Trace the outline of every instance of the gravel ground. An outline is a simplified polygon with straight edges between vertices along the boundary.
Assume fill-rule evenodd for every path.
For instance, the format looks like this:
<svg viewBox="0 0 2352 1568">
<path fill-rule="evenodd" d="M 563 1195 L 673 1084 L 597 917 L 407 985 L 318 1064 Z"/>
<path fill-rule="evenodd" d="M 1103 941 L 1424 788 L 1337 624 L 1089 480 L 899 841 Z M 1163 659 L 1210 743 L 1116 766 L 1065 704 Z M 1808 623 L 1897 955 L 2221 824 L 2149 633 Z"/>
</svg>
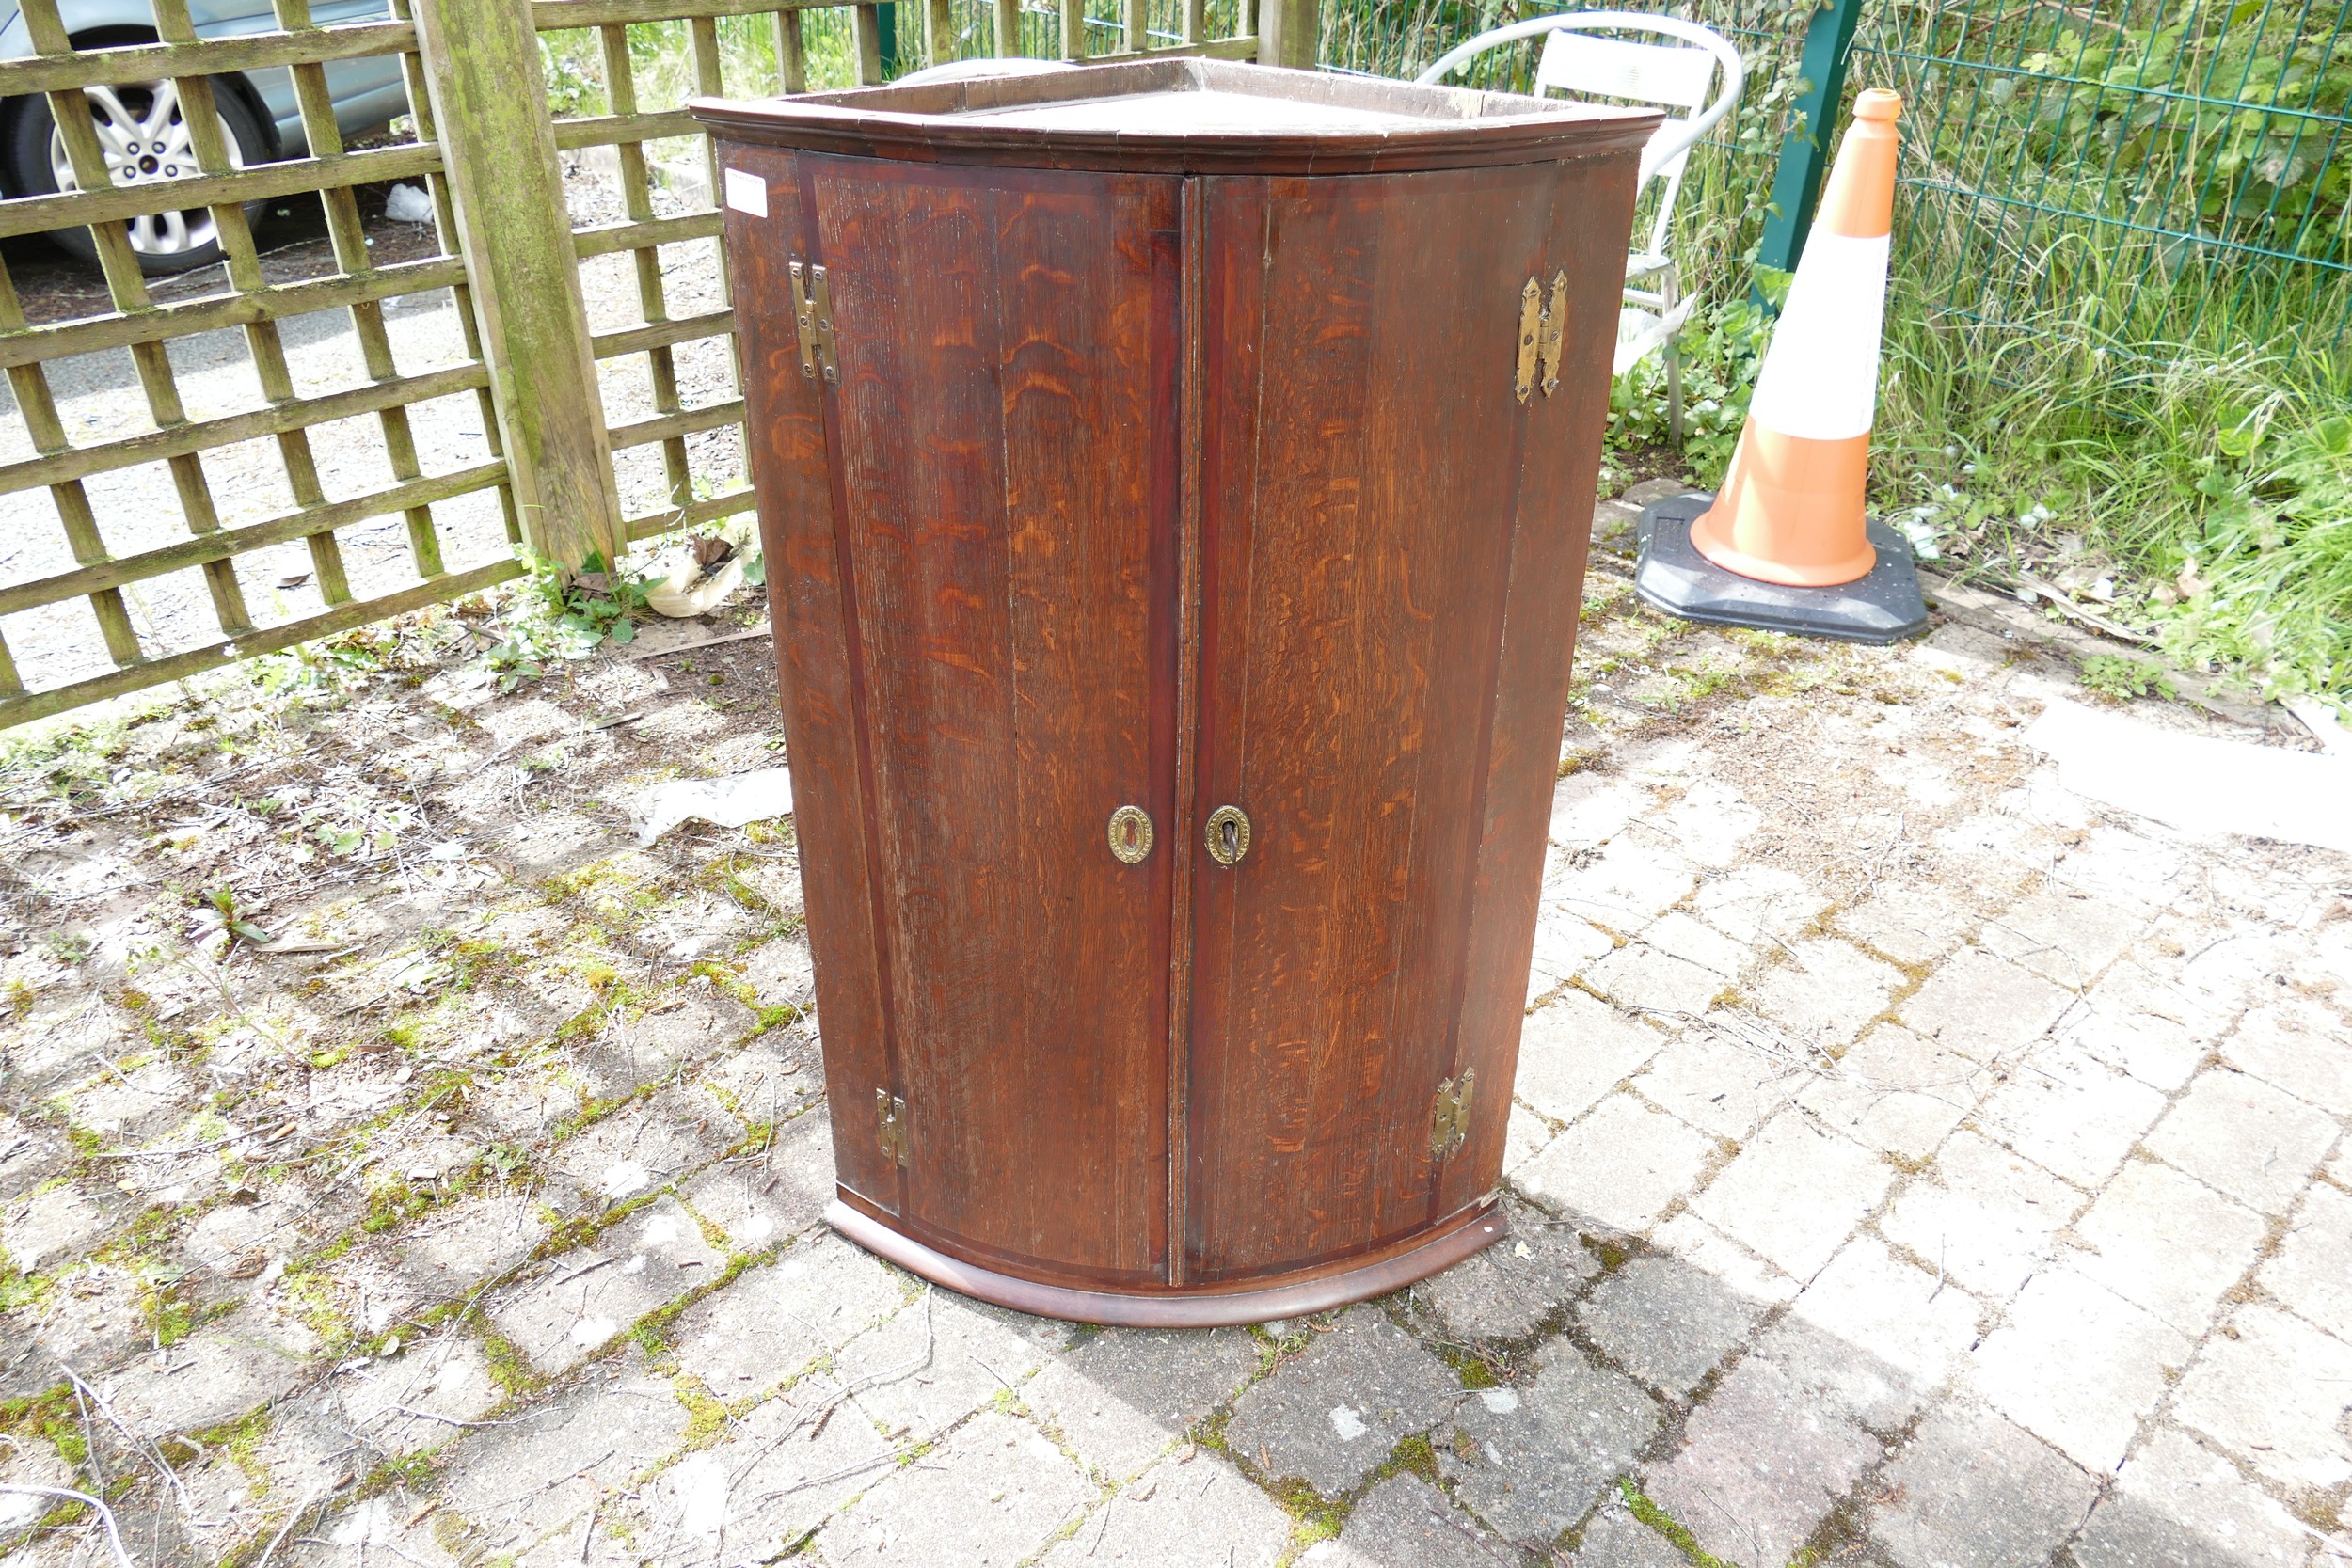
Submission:
<svg viewBox="0 0 2352 1568">
<path fill-rule="evenodd" d="M 1946 613 L 1924 642 L 1880 651 L 1720 634 L 1663 620 L 1634 600 L 1621 552 L 1629 506 L 1601 506 L 1506 1158 L 1514 1241 L 1405 1292 L 1311 1320 L 1184 1335 L 1073 1329 L 933 1291 L 826 1232 L 830 1131 L 791 823 L 683 828 L 641 849 L 629 808 L 655 780 L 775 766 L 774 669 L 759 640 L 676 648 L 764 612 L 649 630 L 654 658 L 596 657 L 505 694 L 467 667 L 458 618 L 436 611 L 341 685 L 266 692 L 230 674 L 147 718 L 18 757 L 0 773 L 0 1486 L 104 1487 L 135 1562 L 1151 1565 L 1154 1568 L 1672 1568 L 1680 1563 L 2294 1568 L 2352 1565 L 2352 860 L 2273 844 L 2200 841 L 2070 795 L 2020 735 L 2074 667 L 1990 612 Z M 103 1561 L 87 1512 L 0 1493 L 0 1551 L 10 1565 Z M 2250 733 L 2178 705 L 2136 704 L 2138 719 L 2242 739 Z M 224 942 L 214 895 L 278 948 Z"/>
</svg>

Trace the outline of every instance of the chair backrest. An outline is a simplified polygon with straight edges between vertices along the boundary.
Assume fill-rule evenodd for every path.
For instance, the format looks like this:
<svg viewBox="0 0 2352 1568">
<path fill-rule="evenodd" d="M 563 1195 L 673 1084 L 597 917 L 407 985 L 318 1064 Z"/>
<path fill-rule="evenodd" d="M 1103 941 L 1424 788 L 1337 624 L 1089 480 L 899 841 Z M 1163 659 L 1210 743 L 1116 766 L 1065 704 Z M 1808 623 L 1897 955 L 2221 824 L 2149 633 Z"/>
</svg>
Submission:
<svg viewBox="0 0 2352 1568">
<path fill-rule="evenodd" d="M 1536 36 L 1546 39 L 1533 87 L 1537 97 L 1555 91 L 1687 111 L 1683 117 L 1669 116 L 1654 135 L 1643 163 L 1644 181 L 1658 177 L 1665 182 L 1647 245 L 1652 253 L 1663 249 L 1690 148 L 1732 108 L 1744 86 L 1744 66 L 1736 48 L 1716 33 L 1694 23 L 1669 16 L 1629 12 L 1567 12 L 1514 23 L 1471 39 L 1444 55 L 1416 79 L 1430 85 L 1486 51 Z M 1633 32 L 1674 41 L 1646 42 L 1606 35 Z"/>
<path fill-rule="evenodd" d="M 1550 32 L 1538 63 L 1534 83 L 1538 96 L 1549 89 L 1693 110 L 1708 103 L 1718 63 L 1706 50 L 1630 41 L 1564 28 Z"/>
<path fill-rule="evenodd" d="M 1719 61 L 1708 50 L 1667 43 L 1638 42 L 1576 30 L 1573 13 L 1562 19 L 1569 24 L 1549 34 L 1534 76 L 1534 95 L 1546 96 L 1554 91 L 1584 97 L 1605 98 L 1694 112 L 1708 103 Z M 1652 220 L 1646 251 L 1663 251 L 1690 150 L 1687 144 L 1649 170 L 1650 177 L 1666 182 Z M 1667 117 L 1652 138 L 1655 146 L 1681 134 L 1689 124 L 1689 114 Z"/>
</svg>

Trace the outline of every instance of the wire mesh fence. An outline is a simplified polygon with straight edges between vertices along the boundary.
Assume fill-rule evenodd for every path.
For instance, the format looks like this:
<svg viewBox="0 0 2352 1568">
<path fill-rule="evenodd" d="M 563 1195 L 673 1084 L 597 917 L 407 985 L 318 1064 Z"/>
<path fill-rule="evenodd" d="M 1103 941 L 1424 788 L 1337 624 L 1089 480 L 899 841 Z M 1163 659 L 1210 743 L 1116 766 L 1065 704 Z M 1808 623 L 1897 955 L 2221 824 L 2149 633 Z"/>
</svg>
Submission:
<svg viewBox="0 0 2352 1568">
<path fill-rule="evenodd" d="M 1804 81 L 1799 73 L 1803 36 L 1836 5 L 1857 8 L 1844 98 L 1867 86 L 1895 87 L 1907 100 L 1898 237 L 1898 285 L 1937 311 L 1971 323 L 2064 331 L 2153 365 L 2177 347 L 2251 352 L 2293 339 L 2297 352 L 2343 355 L 2352 306 L 2352 169 L 2345 136 L 2352 88 L 2352 4 L 2297 0 L 2130 0 L 2119 6 L 2020 0 L 1833 0 L 1827 8 L 1756 0 L 1629 0 L 1610 8 L 1661 9 L 1713 26 L 1737 42 L 1752 66 L 1749 92 L 1693 168 L 1692 248 L 1713 259 L 1717 280 L 1732 282 L 1765 217 L 1760 204 Z M 1408 77 L 1467 37 L 1513 21 L 1581 8 L 1568 0 L 1327 0 L 1323 55 L 1332 68 Z M 1536 45 L 1518 44 L 1482 59 L 1470 80 L 1521 89 L 1532 80 Z"/>
</svg>

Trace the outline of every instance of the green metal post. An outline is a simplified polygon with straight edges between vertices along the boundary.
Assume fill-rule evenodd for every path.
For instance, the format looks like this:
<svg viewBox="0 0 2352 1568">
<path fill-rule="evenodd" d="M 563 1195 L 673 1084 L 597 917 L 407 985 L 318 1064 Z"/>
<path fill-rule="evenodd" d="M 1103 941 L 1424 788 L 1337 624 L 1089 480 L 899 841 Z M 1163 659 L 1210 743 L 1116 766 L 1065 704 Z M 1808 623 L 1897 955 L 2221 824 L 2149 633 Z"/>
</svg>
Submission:
<svg viewBox="0 0 2352 1568">
<path fill-rule="evenodd" d="M 1801 256 L 1826 169 L 1831 132 L 1843 91 L 1847 64 L 1863 0 L 1824 0 L 1807 23 L 1790 125 L 1783 139 L 1757 258 L 1757 265 L 1793 272 Z"/>
<path fill-rule="evenodd" d="M 893 0 L 886 0 L 876 7 L 881 50 L 880 64 L 882 80 L 887 81 L 898 75 L 899 53 L 898 40 L 897 7 Z"/>
</svg>

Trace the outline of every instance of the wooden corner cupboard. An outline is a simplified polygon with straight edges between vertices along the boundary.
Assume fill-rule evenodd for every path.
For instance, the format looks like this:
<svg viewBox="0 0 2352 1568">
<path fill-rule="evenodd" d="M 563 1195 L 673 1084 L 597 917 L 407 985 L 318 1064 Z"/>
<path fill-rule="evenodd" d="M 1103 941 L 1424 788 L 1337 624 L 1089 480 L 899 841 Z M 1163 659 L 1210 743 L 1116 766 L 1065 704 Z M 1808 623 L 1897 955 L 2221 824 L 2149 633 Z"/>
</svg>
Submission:
<svg viewBox="0 0 2352 1568">
<path fill-rule="evenodd" d="M 1202 1324 L 1282 1318 L 1396 1289 L 1501 1237 L 1496 1203 L 1640 155 L 1657 115 L 1191 59 L 1166 59 L 692 108 L 716 134 L 838 1171 L 833 1225 L 879 1254 L 955 1290 L 1033 1312 L 1109 1323 Z"/>
</svg>

